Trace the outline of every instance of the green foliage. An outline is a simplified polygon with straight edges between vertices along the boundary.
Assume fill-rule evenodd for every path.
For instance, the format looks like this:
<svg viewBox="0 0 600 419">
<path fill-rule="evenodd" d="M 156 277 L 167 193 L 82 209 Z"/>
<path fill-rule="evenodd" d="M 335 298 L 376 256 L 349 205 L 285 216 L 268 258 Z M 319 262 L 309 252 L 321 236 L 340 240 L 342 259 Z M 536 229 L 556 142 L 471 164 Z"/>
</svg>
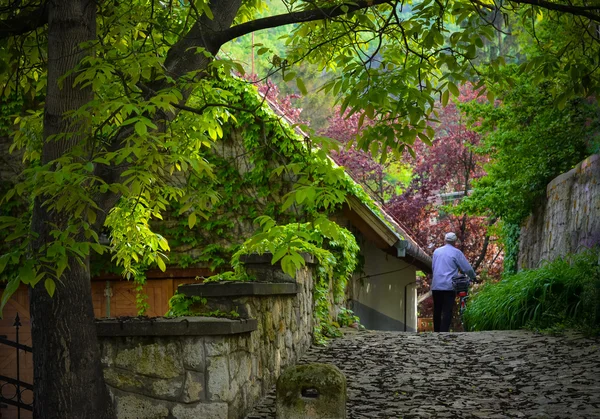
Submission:
<svg viewBox="0 0 600 419">
<path fill-rule="evenodd" d="M 187 296 L 183 294 L 176 293 L 169 301 L 169 309 L 165 316 L 168 317 L 194 316 L 213 317 L 219 317 L 232 319 L 236 319 L 240 318 L 240 314 L 235 309 L 228 312 L 218 309 L 209 310 L 205 308 L 208 299 L 197 296 Z"/>
<path fill-rule="evenodd" d="M 359 317 L 355 315 L 353 311 L 344 307 L 343 306 L 338 314 L 338 322 L 340 326 L 346 326 L 351 327 L 355 325 L 360 323 L 360 321 Z"/>
<path fill-rule="evenodd" d="M 169 301 L 169 309 L 165 316 L 170 317 L 177 317 L 181 316 L 198 315 L 192 310 L 193 306 L 201 305 L 205 305 L 207 301 L 206 299 L 198 296 L 193 296 L 189 297 L 183 294 L 175 293 Z"/>
<path fill-rule="evenodd" d="M 519 249 L 519 243 L 521 228 L 519 224 L 502 222 L 501 235 L 504 246 L 504 273 L 513 274 L 517 272 Z"/>
<path fill-rule="evenodd" d="M 553 261 L 538 269 L 521 271 L 515 274 L 507 274 L 499 283 L 486 283 L 471 300 L 464 315 L 465 324 L 468 330 L 520 329 L 524 327 L 546 329 L 566 324 L 572 327 L 590 330 L 600 330 L 600 282 L 599 249 L 593 249 Z"/>
<path fill-rule="evenodd" d="M 552 83 L 533 85 L 529 76 L 521 76 L 512 90 L 503 93 L 496 92 L 502 103 L 497 106 L 472 102 L 464 107 L 471 118 L 482 124 L 474 128 L 485 134 L 479 152 L 490 156 L 490 163 L 485 166 L 487 175 L 474 182 L 474 192 L 460 203 L 459 210 L 471 213 L 491 213 L 510 224 L 519 224 L 532 210 L 536 202 L 544 196 L 547 183 L 556 176 L 569 170 L 587 155 L 588 145 L 593 139 L 597 130 L 597 106 L 581 98 L 570 100 L 562 110 L 553 106 Z M 514 68 L 507 72 L 514 77 Z"/>
<path fill-rule="evenodd" d="M 216 274 L 208 277 L 203 280 L 204 283 L 215 282 L 237 281 L 238 282 L 249 282 L 255 280 L 255 278 L 247 274 L 245 270 L 241 269 L 237 269 L 234 271 L 229 271 L 221 273 Z M 238 268 L 239 264 L 234 267 Z"/>
<path fill-rule="evenodd" d="M 279 226 L 269 217 L 264 216 L 257 219 L 261 229 L 243 245 L 234 256 L 231 264 L 238 269 L 243 269 L 239 263 L 240 256 L 244 254 L 269 252 L 273 254 L 272 263 L 280 263 L 283 271 L 294 277 L 297 270 L 303 267 L 305 263 L 302 253 L 312 254 L 318 262 L 313 294 L 315 323 L 313 333 L 313 338 L 316 343 L 320 344 L 324 343 L 327 337 L 334 337 L 338 335 L 331 323 L 330 307 L 331 299 L 335 302 L 342 302 L 348 280 L 355 270 L 358 263 L 358 256 L 359 248 L 354 237 L 350 232 L 324 217 L 318 217 L 313 222 L 301 224 L 295 223 Z"/>
<path fill-rule="evenodd" d="M 452 210 L 456 213 L 463 213 L 496 217 L 502 220 L 500 235 L 505 251 L 504 266 L 505 272 L 515 273 L 517 266 L 520 227 L 523 221 L 545 197 L 547 184 L 555 177 L 569 170 L 586 157 L 597 141 L 598 123 L 598 109 L 597 102 L 581 98 L 572 98 L 560 108 L 554 106 L 556 88 L 560 88 L 558 82 L 534 83 L 532 75 L 521 75 L 515 66 L 505 69 L 506 77 L 513 80 L 514 87 L 504 92 L 489 90 L 501 100 L 496 104 L 472 102 L 461 106 L 475 123 L 474 129 L 483 134 L 481 145 L 476 151 L 489 157 L 489 163 L 484 166 L 487 175 L 473 182 L 473 193 L 464 199 Z"/>
<path fill-rule="evenodd" d="M 139 316 L 144 316 L 150 307 L 148 300 L 148 295 L 144 291 L 144 287 L 146 283 L 146 277 L 144 273 L 145 269 L 135 268 L 136 273 L 133 279 L 135 284 L 135 291 L 137 314 Z"/>
</svg>

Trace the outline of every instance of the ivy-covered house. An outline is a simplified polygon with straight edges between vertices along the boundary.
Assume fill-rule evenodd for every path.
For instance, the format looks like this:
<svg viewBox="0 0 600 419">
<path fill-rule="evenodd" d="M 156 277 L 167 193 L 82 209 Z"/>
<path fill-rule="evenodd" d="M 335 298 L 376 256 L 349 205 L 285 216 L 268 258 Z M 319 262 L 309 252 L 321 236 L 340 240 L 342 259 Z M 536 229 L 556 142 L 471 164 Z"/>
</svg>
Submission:
<svg viewBox="0 0 600 419">
<path fill-rule="evenodd" d="M 339 300 L 345 300 L 368 329 L 416 331 L 416 271 L 430 271 L 431 259 L 342 169 L 336 166 L 323 150 L 315 150 L 310 141 L 287 123 L 252 86 L 243 81 L 227 78 L 226 81 L 206 81 L 214 84 L 211 91 L 236 92 L 223 98 L 229 105 L 215 112 L 220 132 L 200 133 L 195 130 L 193 112 L 180 116 L 179 134 L 191 138 L 205 137 L 207 145 L 200 157 L 212 168 L 212 176 L 171 180 L 186 183 L 193 196 L 186 204 L 174 204 L 163 211 L 163 220 L 154 219 L 149 223 L 158 240 L 167 237 L 170 248 L 158 265 L 139 263 L 135 268 L 138 273 L 130 282 L 121 278 L 122 266 L 116 266 L 109 258 L 95 260 L 92 288 L 95 313 L 98 317 L 132 316 L 142 312 L 150 316 L 163 316 L 169 309 L 169 301 L 179 285 L 232 270 L 232 258 L 237 252 L 261 250 L 280 252 L 278 263 L 293 264 L 295 251 L 329 252 L 334 257 L 328 273 Z M 20 337 L 27 343 L 28 313 L 27 290 L 24 288 L 15 294 L 5 308 L 0 333 L 10 336 L 13 316 L 19 312 L 23 326 Z M 242 244 L 260 230 L 269 243 L 279 243 L 274 247 L 256 242 L 251 246 Z M 124 214 L 132 208 L 124 202 L 113 214 L 113 220 L 125 219 Z M 334 221 L 343 234 L 335 233 L 325 219 Z M 353 256 L 352 243 L 355 239 L 360 253 Z M 238 108 L 255 109 L 251 112 L 239 112 Z M 106 243 L 112 240 L 107 230 Z M 1 146 L 8 147 L 7 138 Z M 13 361 L 2 358 L 7 365 Z"/>
<path fill-rule="evenodd" d="M 416 331 L 417 319 L 416 271 L 430 272 L 431 259 L 390 216 L 385 213 L 344 170 L 336 166 L 323 150 L 317 150 L 299 129 L 294 129 L 276 105 L 258 94 L 255 88 L 243 81 L 227 79 L 211 87 L 236 93 L 227 99 L 232 109 L 254 109 L 254 112 L 238 112 L 222 124 L 222 138 L 207 149 L 203 156 L 213 167 L 214 178 L 194 180 L 196 189 L 204 194 L 203 209 L 206 218 L 193 216 L 188 206 L 175 208 L 170 217 L 154 225 L 156 231 L 168 238 L 171 248 L 166 275 L 176 284 L 232 269 L 232 255 L 255 251 L 269 251 L 277 255 L 278 263 L 292 263 L 295 245 L 297 251 L 318 252 L 320 248 L 329 249 L 336 259 L 332 283 L 340 299 L 346 300 L 365 327 L 373 329 Z M 323 215 L 351 233 L 360 249 L 355 262 L 345 258 L 352 248 L 339 237 L 332 240 L 330 228 L 321 221 Z M 264 236 L 263 243 L 241 244 L 258 231 Z M 146 271 L 148 279 L 157 274 L 157 269 Z M 352 279 L 347 284 L 345 276 L 353 270 Z M 190 120 L 187 128 L 193 136 L 193 124 Z"/>
</svg>

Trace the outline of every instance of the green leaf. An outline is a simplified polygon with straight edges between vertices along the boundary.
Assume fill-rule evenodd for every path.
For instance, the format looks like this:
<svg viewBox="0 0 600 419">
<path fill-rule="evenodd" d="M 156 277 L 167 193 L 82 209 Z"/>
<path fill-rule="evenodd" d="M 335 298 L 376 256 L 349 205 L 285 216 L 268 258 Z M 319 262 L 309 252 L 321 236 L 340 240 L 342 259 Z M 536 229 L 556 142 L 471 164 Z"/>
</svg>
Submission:
<svg viewBox="0 0 600 419">
<path fill-rule="evenodd" d="M 448 84 L 447 86 L 449 91 L 456 97 L 460 96 L 460 92 L 457 86 L 452 82 L 448 82 Z"/>
<path fill-rule="evenodd" d="M 565 108 L 567 100 L 570 96 L 570 93 L 568 92 L 564 92 L 558 96 L 555 101 L 555 104 L 559 110 L 563 110 Z"/>
<path fill-rule="evenodd" d="M 269 50 L 270 49 L 266 47 L 262 47 L 257 50 L 257 55 L 262 55 L 268 52 Z"/>
<path fill-rule="evenodd" d="M 35 278 L 36 274 L 33 268 L 33 264 L 30 262 L 28 262 L 20 268 L 19 269 L 19 277 L 20 281 L 27 285 L 31 283 Z"/>
<path fill-rule="evenodd" d="M 282 211 L 284 211 L 286 210 L 294 204 L 295 200 L 295 194 L 291 193 L 289 194 L 288 194 L 287 198 L 282 206 Z"/>
<path fill-rule="evenodd" d="M 299 205 L 300 204 L 306 199 L 307 194 L 305 189 L 300 189 L 296 191 L 296 201 Z"/>
<path fill-rule="evenodd" d="M 0 257 L 0 273 L 2 273 L 6 267 L 10 259 L 10 255 L 9 254 L 5 254 L 1 256 Z"/>
<path fill-rule="evenodd" d="M 99 254 L 101 255 L 103 254 L 105 250 L 105 246 L 102 245 L 97 243 L 92 243 L 91 242 L 90 247 Z"/>
<path fill-rule="evenodd" d="M 442 94 L 441 101 L 442 106 L 445 107 L 447 106 L 449 98 L 449 92 L 448 90 L 444 90 Z"/>
<path fill-rule="evenodd" d="M 44 285 L 46 290 L 50 296 L 51 297 L 53 297 L 56 287 L 56 284 L 54 280 L 50 278 L 48 278 L 44 281 Z"/>
<path fill-rule="evenodd" d="M 283 78 L 285 82 L 289 82 L 290 81 L 296 77 L 296 73 L 294 72 L 287 72 L 284 76 Z"/>
<path fill-rule="evenodd" d="M 307 90 L 301 78 L 296 78 L 296 83 L 298 88 L 303 95 L 305 95 L 307 94 Z"/>
<path fill-rule="evenodd" d="M 19 286 L 21 281 L 17 278 L 12 278 L 8 283 L 2 294 L 0 302 L 0 318 L 4 318 L 2 316 L 3 309 L 10 298 L 17 290 Z"/>
<path fill-rule="evenodd" d="M 166 271 L 166 267 L 165 263 L 159 255 L 156 260 L 157 265 L 162 272 L 164 272 Z"/>
<path fill-rule="evenodd" d="M 281 264 L 282 270 L 293 278 L 295 277 L 296 273 L 296 266 L 294 262 L 293 258 L 291 255 L 287 255 L 281 260 Z"/>
<path fill-rule="evenodd" d="M 208 3 L 203 3 L 203 8 L 204 12 L 209 19 L 213 20 L 214 18 L 213 12 L 212 11 Z"/>
<path fill-rule="evenodd" d="M 87 211 L 88 222 L 91 224 L 95 224 L 97 217 L 96 212 L 90 208 L 88 208 Z"/>
<path fill-rule="evenodd" d="M 273 255 L 271 263 L 272 263 L 273 266 L 274 264 L 288 253 L 288 247 L 286 246 L 281 248 Z"/>
<path fill-rule="evenodd" d="M 197 213 L 193 212 L 189 215 L 188 220 L 188 225 L 190 229 L 192 229 L 196 223 L 197 219 L 196 214 Z"/>
<path fill-rule="evenodd" d="M 135 131 L 139 136 L 143 136 L 147 135 L 147 126 L 141 121 L 139 121 L 135 123 Z"/>
</svg>

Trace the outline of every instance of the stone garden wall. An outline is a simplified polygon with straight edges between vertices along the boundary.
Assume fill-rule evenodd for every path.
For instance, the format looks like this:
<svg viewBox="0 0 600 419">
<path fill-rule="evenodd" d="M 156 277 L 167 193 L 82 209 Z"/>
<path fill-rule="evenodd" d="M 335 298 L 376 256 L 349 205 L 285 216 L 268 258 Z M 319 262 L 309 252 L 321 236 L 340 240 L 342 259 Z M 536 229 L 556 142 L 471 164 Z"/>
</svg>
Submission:
<svg viewBox="0 0 600 419">
<path fill-rule="evenodd" d="M 294 280 L 271 268 L 265 268 L 260 278 L 277 282 L 198 284 L 181 286 L 178 292 L 206 297 L 210 307 L 234 308 L 245 319 L 235 320 L 207 317 L 190 317 L 170 319 L 112 319 L 98 322 L 98 332 L 101 346 L 105 377 L 114 400 L 118 419 L 159 418 L 200 418 L 223 419 L 242 418 L 275 383 L 283 368 L 296 362 L 310 345 L 313 324 L 312 267 L 301 269 Z"/>
<path fill-rule="evenodd" d="M 548 184 L 545 202 L 539 206 L 527 220 L 521 231 L 519 258 L 519 269 L 539 267 L 540 262 L 545 260 L 550 261 L 568 253 L 575 253 L 582 249 L 600 244 L 600 155 L 593 155 L 577 165 L 574 169 L 557 177 Z"/>
</svg>

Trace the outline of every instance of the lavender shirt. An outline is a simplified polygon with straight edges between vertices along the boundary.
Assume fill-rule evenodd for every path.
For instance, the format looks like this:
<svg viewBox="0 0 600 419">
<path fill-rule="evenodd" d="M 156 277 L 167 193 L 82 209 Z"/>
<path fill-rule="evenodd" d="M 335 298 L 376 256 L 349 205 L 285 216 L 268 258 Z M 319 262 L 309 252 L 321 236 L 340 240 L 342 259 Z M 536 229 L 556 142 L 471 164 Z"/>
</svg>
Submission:
<svg viewBox="0 0 600 419">
<path fill-rule="evenodd" d="M 471 266 L 462 252 L 451 244 L 447 244 L 434 251 L 432 264 L 433 268 L 433 278 L 431 290 L 453 291 L 452 278 L 457 276 L 459 269 L 472 279 L 475 279 L 475 274 Z"/>
</svg>

